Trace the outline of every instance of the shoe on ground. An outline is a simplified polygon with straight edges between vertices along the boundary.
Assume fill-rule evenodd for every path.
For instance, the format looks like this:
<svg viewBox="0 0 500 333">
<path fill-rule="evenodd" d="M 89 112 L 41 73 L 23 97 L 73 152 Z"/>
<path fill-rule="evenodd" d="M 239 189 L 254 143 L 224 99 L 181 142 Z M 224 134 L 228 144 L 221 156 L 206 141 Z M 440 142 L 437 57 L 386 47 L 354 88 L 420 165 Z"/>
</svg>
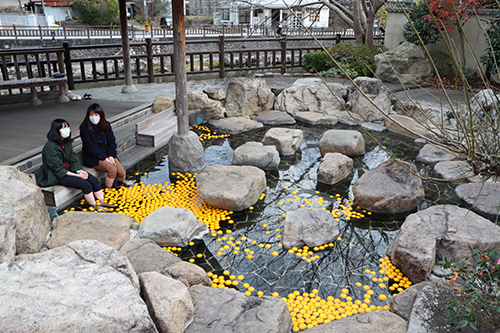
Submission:
<svg viewBox="0 0 500 333">
<path fill-rule="evenodd" d="M 89 100 L 92 99 L 92 95 L 87 93 L 83 95 L 83 99 Z"/>
<path fill-rule="evenodd" d="M 101 207 L 110 208 L 116 208 L 116 206 L 111 204 L 105 203 L 101 203 L 100 207 L 101 205 Z"/>
</svg>

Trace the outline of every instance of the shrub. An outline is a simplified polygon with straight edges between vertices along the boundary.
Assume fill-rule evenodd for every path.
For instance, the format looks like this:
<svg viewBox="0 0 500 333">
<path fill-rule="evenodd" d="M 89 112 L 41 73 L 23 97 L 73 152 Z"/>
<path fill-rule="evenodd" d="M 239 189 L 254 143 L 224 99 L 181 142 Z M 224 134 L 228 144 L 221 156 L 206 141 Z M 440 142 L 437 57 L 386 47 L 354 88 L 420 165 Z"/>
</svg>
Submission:
<svg viewBox="0 0 500 333">
<path fill-rule="evenodd" d="M 419 35 L 425 45 L 435 43 L 439 40 L 440 36 L 439 30 L 435 27 L 434 23 L 425 17 L 431 13 L 425 1 L 422 1 L 417 4 L 416 3 L 411 5 L 408 11 L 408 15 L 410 19 L 413 23 L 415 30 L 414 30 L 409 21 L 404 25 L 402 34 L 405 40 L 412 43 L 418 45 L 422 45 L 418 37 Z"/>
<path fill-rule="evenodd" d="M 358 74 L 357 76 L 366 76 L 371 77 L 376 68 L 375 63 L 374 56 L 384 51 L 384 48 L 375 48 L 371 49 L 367 44 L 359 44 L 355 46 L 351 43 L 340 43 L 332 45 L 328 51 L 336 61 L 342 64 L 348 64 L 350 68 Z M 335 66 L 330 61 L 331 66 Z"/>
<path fill-rule="evenodd" d="M 481 63 L 492 73 L 496 73 L 500 64 L 500 14 L 497 14 L 496 20 L 494 21 L 486 31 L 485 36 L 488 43 L 488 48 L 484 50 L 486 53 L 480 57 Z"/>
<path fill-rule="evenodd" d="M 313 72 L 319 72 L 327 70 L 331 67 L 331 61 L 327 55 L 322 51 L 317 52 L 307 53 L 304 56 L 304 61 L 303 68 L 308 71 Z"/>
<path fill-rule="evenodd" d="M 429 53 L 441 77 L 452 77 L 456 75 L 455 67 L 449 54 L 445 52 L 436 50 L 430 50 Z"/>
<path fill-rule="evenodd" d="M 78 17 L 80 21 L 86 24 L 93 25 L 102 25 L 117 24 L 119 20 L 119 6 L 117 0 L 108 0 L 104 2 L 97 0 L 76 0 L 73 4 L 74 7 L 79 13 Z"/>
<path fill-rule="evenodd" d="M 444 268 L 450 268 L 454 270 L 454 275 L 450 282 L 458 293 L 446 296 L 446 305 L 448 312 L 446 320 L 459 331 L 464 327 L 469 326 L 473 329 L 482 331 L 500 329 L 500 264 L 499 251 L 490 249 L 483 252 L 474 249 L 473 263 L 462 262 L 460 263 L 453 263 L 444 258 L 442 262 Z M 464 280 L 463 291 L 456 284 L 457 280 Z"/>
</svg>

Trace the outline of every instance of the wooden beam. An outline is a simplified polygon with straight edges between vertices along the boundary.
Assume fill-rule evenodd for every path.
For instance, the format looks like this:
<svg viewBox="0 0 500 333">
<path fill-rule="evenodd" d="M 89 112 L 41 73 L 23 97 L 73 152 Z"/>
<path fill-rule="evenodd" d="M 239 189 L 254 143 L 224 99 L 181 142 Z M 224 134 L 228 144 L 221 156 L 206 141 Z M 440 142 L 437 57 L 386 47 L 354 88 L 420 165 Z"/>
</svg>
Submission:
<svg viewBox="0 0 500 333">
<path fill-rule="evenodd" d="M 184 10 L 184 0 L 172 0 L 173 26 L 173 36 L 174 56 L 173 65 L 175 76 L 176 100 L 177 125 L 178 135 L 188 135 L 189 131 L 188 109 L 187 96 L 187 85 L 186 62 L 185 33 Z"/>
<path fill-rule="evenodd" d="M 129 44 L 128 35 L 128 26 L 126 6 L 126 0 L 119 0 L 119 10 L 120 20 L 121 36 L 123 53 L 124 75 L 125 82 L 125 86 L 132 86 L 132 78 L 130 60 Z"/>
</svg>

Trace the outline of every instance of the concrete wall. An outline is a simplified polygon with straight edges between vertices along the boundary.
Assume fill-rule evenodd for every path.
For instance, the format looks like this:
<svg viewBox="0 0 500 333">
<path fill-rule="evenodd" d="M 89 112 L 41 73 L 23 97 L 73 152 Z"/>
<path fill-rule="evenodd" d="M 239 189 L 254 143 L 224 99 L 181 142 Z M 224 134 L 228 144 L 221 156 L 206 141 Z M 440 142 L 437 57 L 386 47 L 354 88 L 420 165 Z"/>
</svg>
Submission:
<svg viewBox="0 0 500 333">
<path fill-rule="evenodd" d="M 487 42 L 484 34 L 484 30 L 488 26 L 486 22 L 480 20 L 476 17 L 472 17 L 464 26 L 465 33 L 477 58 L 484 54 L 487 47 Z M 396 47 L 401 43 L 405 41 L 402 34 L 404 24 L 407 22 L 406 16 L 402 13 L 398 12 L 388 12 L 387 17 L 385 41 L 384 45 L 390 50 Z M 460 60 L 458 49 L 459 51 L 459 35 L 456 30 L 449 33 L 448 34 L 454 49 L 454 53 Z M 478 69 L 472 54 L 466 42 L 465 46 L 466 66 L 476 70 Z M 444 52 L 448 52 L 445 43 L 441 40 L 434 44 L 425 46 L 430 50 L 439 50 Z M 484 19 L 488 20 L 494 17 L 491 15 L 481 15 L 479 19 Z"/>
</svg>

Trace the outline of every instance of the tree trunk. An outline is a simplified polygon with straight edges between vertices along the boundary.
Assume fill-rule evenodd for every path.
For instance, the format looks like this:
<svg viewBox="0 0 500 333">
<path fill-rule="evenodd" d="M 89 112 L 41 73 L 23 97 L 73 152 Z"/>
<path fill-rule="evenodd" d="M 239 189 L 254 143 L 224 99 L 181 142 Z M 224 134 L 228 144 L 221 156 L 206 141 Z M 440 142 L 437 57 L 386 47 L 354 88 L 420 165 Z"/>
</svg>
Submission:
<svg viewBox="0 0 500 333">
<path fill-rule="evenodd" d="M 359 0 L 353 2 L 353 16 L 354 17 L 353 24 L 353 28 L 357 45 L 361 44 L 365 42 L 365 31 L 363 25 L 362 19 L 363 15 L 363 9 L 361 4 Z"/>
<path fill-rule="evenodd" d="M 370 12 L 367 17 L 366 23 L 364 31 L 365 37 L 365 43 L 371 48 L 373 48 L 373 39 L 374 25 L 375 15 L 371 12 Z"/>
<path fill-rule="evenodd" d="M 465 41 L 464 36 L 463 27 L 460 23 L 459 25 L 458 23 L 457 28 L 459 34 L 460 52 L 460 62 L 462 67 L 466 67 L 465 48 Z"/>
</svg>

